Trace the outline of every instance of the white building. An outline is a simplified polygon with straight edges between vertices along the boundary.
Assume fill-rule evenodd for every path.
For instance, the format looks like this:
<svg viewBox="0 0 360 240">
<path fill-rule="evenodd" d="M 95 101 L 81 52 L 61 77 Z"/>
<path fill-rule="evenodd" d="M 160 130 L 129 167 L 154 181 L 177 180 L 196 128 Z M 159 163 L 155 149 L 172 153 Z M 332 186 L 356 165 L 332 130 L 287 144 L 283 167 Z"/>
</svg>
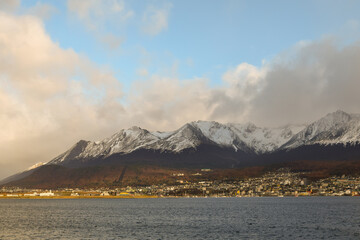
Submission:
<svg viewBox="0 0 360 240">
<path fill-rule="evenodd" d="M 40 196 L 54 196 L 54 194 L 50 189 L 50 192 L 44 192 L 40 193 Z"/>
</svg>

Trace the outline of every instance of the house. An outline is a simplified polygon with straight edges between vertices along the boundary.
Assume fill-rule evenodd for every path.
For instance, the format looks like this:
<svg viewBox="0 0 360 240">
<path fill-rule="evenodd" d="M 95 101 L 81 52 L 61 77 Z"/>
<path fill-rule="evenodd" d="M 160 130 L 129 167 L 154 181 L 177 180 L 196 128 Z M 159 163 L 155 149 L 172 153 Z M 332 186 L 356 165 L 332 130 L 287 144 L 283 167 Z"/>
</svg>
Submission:
<svg viewBox="0 0 360 240">
<path fill-rule="evenodd" d="M 210 172 L 212 170 L 210 169 L 201 169 L 202 172 Z"/>
<path fill-rule="evenodd" d="M 45 197 L 50 196 L 54 196 L 54 194 L 51 190 L 48 192 L 44 192 L 40 193 L 39 197 L 40 196 L 42 197 L 47 196 Z"/>
<path fill-rule="evenodd" d="M 35 192 L 33 193 L 27 193 L 23 195 L 26 196 L 31 196 L 29 197 L 35 196 L 39 196 L 39 194 Z"/>
</svg>

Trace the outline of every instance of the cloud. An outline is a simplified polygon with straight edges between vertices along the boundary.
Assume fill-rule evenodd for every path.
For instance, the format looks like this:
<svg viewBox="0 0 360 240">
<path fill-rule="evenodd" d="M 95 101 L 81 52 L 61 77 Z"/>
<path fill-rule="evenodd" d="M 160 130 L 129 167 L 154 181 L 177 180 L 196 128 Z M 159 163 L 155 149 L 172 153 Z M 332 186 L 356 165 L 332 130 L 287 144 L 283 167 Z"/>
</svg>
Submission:
<svg viewBox="0 0 360 240">
<path fill-rule="evenodd" d="M 281 53 L 272 60 L 264 62 L 262 66 L 258 67 L 246 63 L 242 63 L 224 73 L 222 86 L 214 88 L 210 87 L 207 79 L 197 78 L 186 80 L 181 80 L 174 77 L 167 77 L 156 75 L 152 75 L 136 84 L 128 100 L 126 109 L 129 113 L 129 121 L 135 124 L 152 129 L 168 130 L 178 127 L 186 122 L 197 120 L 213 120 L 221 122 L 246 122 L 250 121 L 260 126 L 279 126 L 291 123 L 297 124 L 308 123 L 338 109 L 350 112 L 359 113 L 360 93 L 358 95 L 360 70 L 360 42 L 354 42 L 345 46 L 330 38 L 326 38 L 318 41 L 309 42 L 301 42 L 285 52 Z"/>
<path fill-rule="evenodd" d="M 20 5 L 20 0 L 3 0 L 1 1 L 0 2 L 0 10 L 7 11 L 12 12 L 10 11 L 15 11 Z"/>
<path fill-rule="evenodd" d="M 51 40 L 39 18 L 32 16 L 13 16 L 0 12 L 0 122 L 2 129 L 0 141 L 1 162 L 7 165 L 7 169 L 0 170 L 0 176 L 10 171 L 18 171 L 38 161 L 47 161 L 81 138 L 93 138 L 102 137 L 105 132 L 111 134 L 114 130 L 110 123 L 117 122 L 124 111 L 123 107 L 119 102 L 123 95 L 120 83 L 113 77 L 111 72 L 94 64 L 85 57 L 78 54 L 70 49 L 63 49 Z"/>
<path fill-rule="evenodd" d="M 132 91 L 129 95 L 127 101 L 127 121 L 133 124 L 154 130 L 172 130 L 187 122 L 197 119 L 205 119 L 209 118 L 212 111 L 208 104 L 211 98 L 211 93 L 208 89 L 206 79 L 198 78 L 190 80 L 184 80 L 156 75 L 152 75 L 148 79 L 136 82 L 133 87 Z"/>
<path fill-rule="evenodd" d="M 125 8 L 124 1 L 120 0 L 89 0 L 85 1 L 81 0 L 67 0 L 67 6 L 69 11 L 77 16 L 79 20 L 85 23 L 88 28 L 92 30 L 97 29 L 105 24 L 110 21 L 116 22 L 116 24 L 120 24 L 133 16 L 134 12 Z"/>
<path fill-rule="evenodd" d="M 27 10 L 27 13 L 31 15 L 38 16 L 39 18 L 46 19 L 50 18 L 57 10 L 55 7 L 49 4 L 37 2 L 35 6 L 32 7 Z"/>
<path fill-rule="evenodd" d="M 142 22 L 142 31 L 146 34 L 153 36 L 158 34 L 163 31 L 167 29 L 168 25 L 169 12 L 170 12 L 172 5 L 167 3 L 164 7 L 160 8 L 159 8 L 153 6 L 149 6 L 146 10 L 143 15 Z"/>
<path fill-rule="evenodd" d="M 110 50 L 114 50 L 118 49 L 123 42 L 124 42 L 124 38 L 115 36 L 116 35 L 111 34 L 107 34 L 101 37 L 100 36 L 100 41 Z"/>
<path fill-rule="evenodd" d="M 112 51 L 119 48 L 126 38 L 120 35 L 123 35 L 117 31 L 110 32 L 106 30 L 110 26 L 111 29 L 120 29 L 127 21 L 134 16 L 134 12 L 126 8 L 124 1 L 120 0 L 85 0 L 87 1 L 79 0 L 67 0 L 67 6 L 69 13 L 75 15 L 86 27 L 95 37 L 99 42 L 103 44 L 107 49 Z"/>
<path fill-rule="evenodd" d="M 262 89 L 257 95 L 251 103 L 253 108 L 251 113 L 250 118 L 255 119 L 262 124 L 278 125 L 292 122 L 299 123 L 312 121 L 320 117 L 329 112 L 341 109 L 350 112 L 360 112 L 357 102 L 360 102 L 360 95 L 356 93 L 360 86 L 359 75 L 360 77 L 360 69 L 357 67 L 360 63 L 360 46 L 359 41 L 343 47 L 338 47 L 338 44 L 332 39 L 323 39 L 323 40 L 312 42 L 296 49 L 293 55 L 282 57 L 284 56 L 280 55 L 281 61 L 277 60 L 272 64 L 267 72 Z"/>
<path fill-rule="evenodd" d="M 145 68 L 140 68 L 136 70 L 136 73 L 138 76 L 145 77 L 149 76 L 149 73 L 147 69 Z"/>
<path fill-rule="evenodd" d="M 0 12 L 0 122 L 2 131 L 0 135 L 1 164 L 7 168 L 0 167 L 0 177 L 25 169 L 37 162 L 46 162 L 68 148 L 80 139 L 99 140 L 116 132 L 120 129 L 136 125 L 152 130 L 171 130 L 179 127 L 187 122 L 198 120 L 213 120 L 221 122 L 244 122 L 251 121 L 261 126 L 277 126 L 289 123 L 301 123 L 314 121 L 327 113 L 340 109 L 350 112 L 359 112 L 360 90 L 360 42 L 352 42 L 344 47 L 333 39 L 328 38 L 317 41 L 300 42 L 290 49 L 257 67 L 247 63 L 242 63 L 230 69 L 223 74 L 223 85 L 216 87 L 210 87 L 208 79 L 203 78 L 181 79 L 177 77 L 176 67 L 167 73 L 151 75 L 146 69 L 139 68 L 138 73 L 141 80 L 135 82 L 130 93 L 124 94 L 119 80 L 115 79 L 111 71 L 92 62 L 87 58 L 70 49 L 63 49 L 46 34 L 42 20 L 34 16 L 14 16 Z M 115 38 L 114 45 L 118 44 Z"/>
</svg>

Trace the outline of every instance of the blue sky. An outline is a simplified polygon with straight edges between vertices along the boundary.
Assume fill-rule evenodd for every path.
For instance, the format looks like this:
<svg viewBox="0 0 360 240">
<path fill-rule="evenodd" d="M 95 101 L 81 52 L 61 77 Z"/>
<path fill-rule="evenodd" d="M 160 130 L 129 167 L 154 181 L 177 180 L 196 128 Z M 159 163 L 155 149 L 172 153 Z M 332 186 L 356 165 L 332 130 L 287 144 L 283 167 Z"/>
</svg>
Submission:
<svg viewBox="0 0 360 240">
<path fill-rule="evenodd" d="M 52 39 L 64 48 L 72 48 L 77 52 L 85 55 L 98 64 L 108 66 L 127 90 L 133 81 L 141 77 L 137 73 L 139 69 L 146 69 L 149 74 L 163 74 L 170 75 L 175 74 L 182 79 L 189 79 L 195 77 L 207 77 L 213 86 L 221 85 L 222 73 L 244 62 L 257 66 L 261 66 L 263 61 L 269 61 L 277 54 L 291 47 L 300 41 L 309 41 L 319 39 L 327 35 L 341 35 L 343 29 L 351 22 L 359 22 L 360 1 L 242 1 L 238 0 L 212 1 L 205 0 L 191 1 L 123 1 L 126 11 L 132 11 L 133 15 L 124 21 L 120 21 L 116 18 L 94 17 L 91 21 L 99 22 L 98 29 L 92 30 L 72 12 L 68 10 L 66 1 L 35 1 L 22 1 L 23 8 L 29 8 L 39 3 L 51 4 L 55 9 L 49 18 L 44 21 L 46 28 Z M 165 9 L 167 26 L 155 34 L 150 35 L 143 32 L 141 26 L 144 13 L 149 6 L 155 9 Z M 119 47 L 114 49 L 109 49 L 97 39 L 102 35 L 110 34 L 123 39 Z"/>
</svg>

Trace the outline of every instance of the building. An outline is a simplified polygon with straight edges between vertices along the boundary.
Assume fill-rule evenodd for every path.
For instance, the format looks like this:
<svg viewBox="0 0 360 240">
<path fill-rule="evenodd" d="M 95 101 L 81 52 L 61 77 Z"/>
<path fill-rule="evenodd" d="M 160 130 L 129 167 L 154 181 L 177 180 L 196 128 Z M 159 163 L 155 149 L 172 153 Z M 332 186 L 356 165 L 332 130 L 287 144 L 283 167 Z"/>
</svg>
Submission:
<svg viewBox="0 0 360 240">
<path fill-rule="evenodd" d="M 51 190 L 48 192 L 44 192 L 40 193 L 40 195 L 38 196 L 42 197 L 47 196 L 45 197 L 50 196 L 54 196 L 54 194 Z"/>
</svg>

